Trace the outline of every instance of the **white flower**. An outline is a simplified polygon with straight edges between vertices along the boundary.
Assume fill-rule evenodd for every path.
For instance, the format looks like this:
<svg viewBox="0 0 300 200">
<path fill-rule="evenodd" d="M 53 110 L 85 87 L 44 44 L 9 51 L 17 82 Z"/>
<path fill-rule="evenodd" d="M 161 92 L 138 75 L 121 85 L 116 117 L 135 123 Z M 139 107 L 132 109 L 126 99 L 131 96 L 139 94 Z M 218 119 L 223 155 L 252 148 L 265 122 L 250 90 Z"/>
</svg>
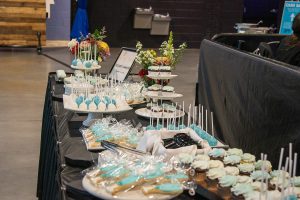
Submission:
<svg viewBox="0 0 300 200">
<path fill-rule="evenodd" d="M 78 43 L 76 39 L 72 39 L 68 44 L 68 46 L 70 49 L 76 46 L 77 42 Z"/>
</svg>

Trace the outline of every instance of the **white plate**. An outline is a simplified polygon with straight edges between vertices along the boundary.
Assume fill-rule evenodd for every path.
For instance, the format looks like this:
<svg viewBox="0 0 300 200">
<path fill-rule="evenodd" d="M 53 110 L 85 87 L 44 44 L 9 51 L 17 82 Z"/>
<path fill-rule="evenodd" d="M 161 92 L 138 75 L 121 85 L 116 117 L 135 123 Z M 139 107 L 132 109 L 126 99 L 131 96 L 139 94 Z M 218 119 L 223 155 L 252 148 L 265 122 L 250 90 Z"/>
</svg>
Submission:
<svg viewBox="0 0 300 200">
<path fill-rule="evenodd" d="M 168 100 L 173 100 L 171 99 L 182 97 L 183 95 L 181 94 L 169 92 L 164 92 L 162 91 L 160 96 L 159 93 L 161 92 L 154 91 L 150 91 L 145 94 L 145 95 L 151 98 L 157 99 Z"/>
<path fill-rule="evenodd" d="M 107 199 L 112 200 L 110 199 L 121 200 L 151 200 L 149 199 L 158 200 L 168 200 L 173 198 L 179 195 L 164 195 L 156 194 L 149 196 L 145 196 L 142 192 L 141 190 L 131 190 L 127 192 L 119 192 L 116 196 L 112 196 L 110 193 L 106 192 L 105 188 L 101 186 L 97 187 L 94 186 L 89 180 L 86 176 L 85 176 L 82 181 L 83 188 L 89 193 L 99 198 L 103 199 Z"/>
<path fill-rule="evenodd" d="M 84 67 L 80 67 L 71 65 L 72 70 L 73 69 L 80 70 L 96 70 L 101 68 L 100 64 L 99 66 L 98 64 L 97 67 L 93 67 L 93 66 L 89 68 Z"/>
<path fill-rule="evenodd" d="M 111 113 L 118 113 L 128 111 L 133 109 L 129 106 L 121 108 L 116 110 L 110 111 L 101 111 L 96 109 L 92 109 L 86 110 L 88 109 L 82 109 L 78 108 L 75 102 L 73 103 L 72 104 L 73 98 L 72 100 L 71 96 L 65 95 L 63 95 L 63 99 L 64 109 L 72 111 L 79 113 Z"/>
<path fill-rule="evenodd" d="M 140 116 L 147 118 L 151 118 L 150 117 L 154 118 L 165 119 L 172 118 L 174 117 L 173 113 L 168 113 L 164 112 L 164 116 L 162 116 L 162 112 L 156 112 L 158 113 L 152 112 L 146 108 L 142 108 L 137 110 L 136 109 L 135 113 Z M 179 110 L 176 111 L 177 115 L 176 118 L 184 116 L 185 113 L 183 111 Z"/>
<path fill-rule="evenodd" d="M 156 76 L 148 75 L 146 76 L 152 79 L 163 80 L 165 80 L 172 79 L 178 76 L 179 75 L 170 75 L 160 76 L 162 75 Z"/>
</svg>

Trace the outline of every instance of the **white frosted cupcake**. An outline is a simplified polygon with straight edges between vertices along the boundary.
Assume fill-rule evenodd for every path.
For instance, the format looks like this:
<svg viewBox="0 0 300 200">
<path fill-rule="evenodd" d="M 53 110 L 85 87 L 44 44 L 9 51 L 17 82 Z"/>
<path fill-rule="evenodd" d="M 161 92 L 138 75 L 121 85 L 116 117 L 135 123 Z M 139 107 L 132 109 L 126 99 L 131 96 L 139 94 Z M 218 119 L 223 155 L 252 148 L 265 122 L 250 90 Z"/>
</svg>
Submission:
<svg viewBox="0 0 300 200">
<path fill-rule="evenodd" d="M 223 162 L 222 162 L 218 160 L 210 160 L 208 161 L 209 165 L 209 169 L 216 168 L 224 168 L 224 166 Z"/>
<path fill-rule="evenodd" d="M 235 176 L 239 175 L 239 169 L 236 167 L 228 166 L 224 168 L 226 173 L 226 175 L 231 175 Z"/>
</svg>

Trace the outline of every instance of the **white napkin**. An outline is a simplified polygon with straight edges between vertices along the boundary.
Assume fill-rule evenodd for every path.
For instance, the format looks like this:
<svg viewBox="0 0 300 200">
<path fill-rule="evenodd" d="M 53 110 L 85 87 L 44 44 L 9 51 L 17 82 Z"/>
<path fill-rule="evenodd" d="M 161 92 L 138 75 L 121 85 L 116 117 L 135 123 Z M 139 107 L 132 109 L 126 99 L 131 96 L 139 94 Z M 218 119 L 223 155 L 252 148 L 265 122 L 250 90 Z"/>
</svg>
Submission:
<svg viewBox="0 0 300 200">
<path fill-rule="evenodd" d="M 201 154 L 207 152 L 211 149 L 208 143 L 202 139 L 190 128 L 185 128 L 187 129 L 175 130 L 170 130 L 164 129 L 157 131 L 159 130 L 153 130 L 145 131 L 143 136 L 140 141 L 137 147 L 138 150 L 149 152 L 153 155 L 159 156 L 163 154 L 166 158 L 170 158 L 179 154 L 180 153 L 188 153 L 193 156 L 195 156 L 196 152 L 197 154 Z M 174 137 L 177 133 L 185 133 L 189 136 L 196 142 L 201 145 L 202 149 L 197 149 L 197 146 L 195 145 L 188 146 L 175 149 L 166 149 L 163 145 L 163 140 L 161 139 L 165 139 Z"/>
<path fill-rule="evenodd" d="M 58 79 L 62 79 L 66 77 L 66 74 L 64 70 L 56 70 L 56 74 L 58 78 Z"/>
</svg>

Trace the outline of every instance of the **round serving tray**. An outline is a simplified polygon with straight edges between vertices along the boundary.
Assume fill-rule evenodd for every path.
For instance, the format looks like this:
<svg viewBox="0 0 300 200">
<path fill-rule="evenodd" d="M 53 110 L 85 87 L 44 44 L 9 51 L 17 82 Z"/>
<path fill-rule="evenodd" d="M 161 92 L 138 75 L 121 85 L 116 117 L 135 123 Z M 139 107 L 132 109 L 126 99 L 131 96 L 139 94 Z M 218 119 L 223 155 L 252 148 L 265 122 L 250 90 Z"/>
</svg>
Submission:
<svg viewBox="0 0 300 200">
<path fill-rule="evenodd" d="M 146 76 L 152 79 L 159 80 L 165 80 L 172 79 L 178 76 L 179 75 L 164 75 L 166 76 L 161 75 L 157 76 L 148 75 Z"/>
<path fill-rule="evenodd" d="M 170 113 L 164 112 L 164 116 L 163 117 L 162 112 L 151 112 L 149 109 L 145 108 L 140 108 L 142 109 L 138 109 L 134 112 L 138 115 L 142 117 L 149 118 L 151 117 L 152 118 L 167 119 L 174 118 L 174 114 L 173 113 L 175 112 Z M 175 118 L 183 117 L 185 114 L 184 112 L 180 110 L 176 110 L 176 114 Z"/>
<path fill-rule="evenodd" d="M 76 104 L 71 103 L 72 100 L 70 96 L 66 95 L 63 95 L 63 99 L 64 109 L 72 111 L 79 113 L 96 113 L 109 114 L 125 112 L 133 109 L 129 106 L 120 109 L 114 110 L 110 110 L 102 111 L 95 109 L 88 109 L 90 110 L 85 109 L 81 109 L 76 106 Z"/>
<path fill-rule="evenodd" d="M 151 98 L 156 99 L 167 100 L 171 100 L 175 98 L 179 98 L 183 96 L 182 94 L 175 93 L 171 92 L 167 92 L 153 91 L 148 91 L 145 95 Z"/>
<path fill-rule="evenodd" d="M 98 65 L 95 67 L 91 66 L 93 67 L 88 68 L 84 67 L 80 67 L 72 65 L 71 64 L 71 68 L 77 70 L 86 70 L 87 71 L 92 70 L 96 70 L 102 68 L 100 67 L 102 66 Z"/>
<path fill-rule="evenodd" d="M 103 186 L 99 186 L 97 187 L 92 184 L 87 177 L 88 176 L 85 176 L 82 181 L 83 188 L 89 193 L 99 198 L 104 199 L 126 200 L 148 200 L 152 199 L 159 200 L 169 200 L 179 195 L 164 195 L 156 194 L 148 196 L 145 196 L 142 192 L 141 190 L 135 189 L 124 192 L 119 192 L 117 195 L 113 196 L 110 193 L 106 192 L 105 188 Z"/>
</svg>

